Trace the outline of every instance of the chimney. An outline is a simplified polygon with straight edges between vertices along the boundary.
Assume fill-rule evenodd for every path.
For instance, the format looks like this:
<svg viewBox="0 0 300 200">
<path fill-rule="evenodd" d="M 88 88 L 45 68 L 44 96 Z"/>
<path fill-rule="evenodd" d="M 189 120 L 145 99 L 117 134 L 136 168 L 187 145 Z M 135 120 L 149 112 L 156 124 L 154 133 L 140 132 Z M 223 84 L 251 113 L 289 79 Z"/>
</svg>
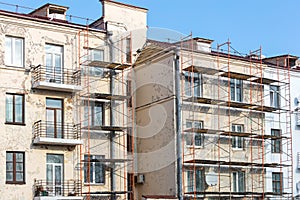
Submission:
<svg viewBox="0 0 300 200">
<path fill-rule="evenodd" d="M 68 7 L 60 6 L 61 5 L 50 4 L 46 4 L 38 8 L 30 13 L 29 14 L 29 15 L 42 17 L 46 17 L 50 19 L 50 20 L 54 19 L 58 20 L 62 20 L 66 21 L 66 13 L 68 9 Z"/>
</svg>

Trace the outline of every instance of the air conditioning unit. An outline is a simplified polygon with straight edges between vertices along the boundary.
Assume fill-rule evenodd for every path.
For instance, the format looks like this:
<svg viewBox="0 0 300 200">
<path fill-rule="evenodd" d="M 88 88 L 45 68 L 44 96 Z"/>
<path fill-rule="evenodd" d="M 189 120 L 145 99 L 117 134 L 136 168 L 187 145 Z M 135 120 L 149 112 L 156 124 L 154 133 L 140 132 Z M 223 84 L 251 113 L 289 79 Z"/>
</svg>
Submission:
<svg viewBox="0 0 300 200">
<path fill-rule="evenodd" d="M 135 175 L 134 179 L 136 184 L 143 184 L 145 182 L 145 178 L 144 174 L 137 174 L 139 175 Z"/>
</svg>

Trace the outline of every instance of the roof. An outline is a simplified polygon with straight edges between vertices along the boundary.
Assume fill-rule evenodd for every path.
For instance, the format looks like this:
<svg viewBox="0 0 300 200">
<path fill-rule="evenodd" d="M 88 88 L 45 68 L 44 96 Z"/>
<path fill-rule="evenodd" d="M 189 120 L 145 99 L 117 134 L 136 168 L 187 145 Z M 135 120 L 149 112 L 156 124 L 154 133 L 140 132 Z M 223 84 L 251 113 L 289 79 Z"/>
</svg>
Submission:
<svg viewBox="0 0 300 200">
<path fill-rule="evenodd" d="M 11 17 L 26 19 L 27 20 L 38 21 L 43 23 L 60 25 L 63 26 L 75 28 L 80 29 L 86 28 L 86 25 L 69 22 L 65 20 L 53 19 L 51 20 L 47 17 L 34 15 L 28 14 L 23 14 L 9 11 L 1 10 L 0 9 L 0 14 Z M 106 32 L 105 30 L 96 29 L 92 29 L 93 31 Z"/>
<path fill-rule="evenodd" d="M 192 39 L 198 41 L 196 42 L 201 42 L 210 44 L 215 40 L 208 39 L 206 38 L 196 37 Z"/>
<path fill-rule="evenodd" d="M 142 9 L 140 10 L 148 11 L 148 9 L 146 8 L 136 6 L 132 5 L 119 2 L 108 0 L 100 0 L 100 1 L 103 5 L 103 2 L 107 2 L 120 5 L 123 6 L 129 7 L 137 9 Z"/>
<path fill-rule="evenodd" d="M 27 13 L 30 15 L 34 13 L 39 10 L 40 10 L 46 7 L 53 6 L 67 10 L 68 9 L 70 8 L 68 7 L 55 4 L 48 3 L 44 5 L 32 11 L 33 12 Z"/>
<path fill-rule="evenodd" d="M 283 55 L 274 56 L 265 58 L 265 60 L 269 59 L 280 58 L 288 58 L 286 57 L 291 58 L 297 59 L 300 57 L 296 56 L 295 56 L 287 54 L 283 54 Z"/>
</svg>

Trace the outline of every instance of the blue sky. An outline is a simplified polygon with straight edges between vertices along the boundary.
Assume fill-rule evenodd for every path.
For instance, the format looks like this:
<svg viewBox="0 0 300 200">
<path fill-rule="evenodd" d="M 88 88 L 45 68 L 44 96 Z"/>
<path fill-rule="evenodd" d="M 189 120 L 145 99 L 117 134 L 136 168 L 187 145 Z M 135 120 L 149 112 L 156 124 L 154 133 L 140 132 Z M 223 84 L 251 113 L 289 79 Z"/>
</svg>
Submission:
<svg viewBox="0 0 300 200">
<path fill-rule="evenodd" d="M 148 18 L 148 23 L 149 27 L 158 27 L 165 28 L 177 31 L 187 35 L 192 32 L 194 37 L 202 37 L 214 40 L 213 46 L 226 42 L 229 38 L 232 43 L 232 47 L 242 53 L 248 54 L 250 50 L 255 50 L 262 46 L 263 54 L 267 56 L 273 56 L 281 54 L 290 54 L 300 56 L 300 37 L 298 33 L 299 29 L 300 13 L 300 0 L 289 0 L 285 1 L 279 0 L 253 0 L 249 1 L 233 0 L 130 0 L 118 0 L 118 1 L 139 6 L 144 7 L 149 9 Z M 0 0 L 2 2 L 26 6 L 32 8 L 36 8 L 46 3 L 53 3 L 70 7 L 69 8 L 68 14 L 93 19 L 98 19 L 101 15 L 101 3 L 97 0 L 4 0 Z M 0 8 L 6 10 L 9 8 L 0 3 Z"/>
</svg>

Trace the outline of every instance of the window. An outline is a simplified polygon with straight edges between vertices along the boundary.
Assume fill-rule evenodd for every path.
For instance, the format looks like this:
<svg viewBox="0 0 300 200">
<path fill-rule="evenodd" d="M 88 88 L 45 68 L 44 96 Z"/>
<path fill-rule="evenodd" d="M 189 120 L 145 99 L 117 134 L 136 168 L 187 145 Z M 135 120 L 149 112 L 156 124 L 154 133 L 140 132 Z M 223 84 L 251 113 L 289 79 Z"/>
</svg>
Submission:
<svg viewBox="0 0 300 200">
<path fill-rule="evenodd" d="M 20 94 L 8 94 L 7 92 L 6 97 L 6 123 L 17 124 L 24 124 L 24 95 Z"/>
<path fill-rule="evenodd" d="M 104 61 L 104 51 L 99 49 L 89 49 L 89 60 L 92 61 Z"/>
<path fill-rule="evenodd" d="M 278 193 L 278 194 L 282 193 L 283 183 L 283 177 L 281 172 L 273 172 L 272 175 L 272 183 L 273 191 L 274 193 Z"/>
<path fill-rule="evenodd" d="M 25 182 L 25 153 L 23 152 L 6 152 L 6 183 L 11 184 L 15 184 L 19 183 L 20 184 L 24 184 Z"/>
<path fill-rule="evenodd" d="M 279 138 L 275 138 L 271 140 L 271 152 L 274 153 L 281 153 L 282 145 L 282 140 Z M 277 129 L 271 129 L 271 136 L 278 137 L 282 136 L 281 135 L 281 130 Z"/>
<path fill-rule="evenodd" d="M 195 146 L 203 146 L 203 134 L 192 132 L 187 132 L 186 135 L 186 145 L 190 146 L 194 145 Z M 203 121 L 197 121 L 187 120 L 186 123 L 186 129 L 202 129 L 203 127 Z"/>
<path fill-rule="evenodd" d="M 239 136 L 232 136 L 232 147 L 236 149 L 243 149 L 244 145 L 244 138 Z M 236 132 L 240 133 L 243 132 L 243 125 L 233 124 L 232 127 L 232 132 Z"/>
<path fill-rule="evenodd" d="M 105 117 L 104 110 L 104 104 L 103 102 L 89 101 L 85 101 L 84 104 L 85 105 L 84 110 L 84 126 L 102 126 L 104 123 L 104 115 Z"/>
<path fill-rule="evenodd" d="M 64 163 L 64 156 L 59 154 L 47 154 L 46 157 L 46 174 L 47 192 L 48 192 L 52 195 L 58 196 L 56 195 L 62 195 L 63 191 L 63 183 Z"/>
<path fill-rule="evenodd" d="M 46 54 L 46 80 L 50 82 L 61 83 L 63 83 L 63 47 L 61 46 L 49 44 L 46 44 L 45 48 Z"/>
<path fill-rule="evenodd" d="M 84 182 L 87 183 L 99 184 L 104 184 L 105 182 L 105 165 L 98 160 L 99 159 L 104 159 L 104 156 L 102 155 L 90 155 L 90 157 L 87 155 L 85 155 L 84 158 L 85 161 L 84 166 Z"/>
<path fill-rule="evenodd" d="M 130 107 L 132 107 L 132 94 L 133 96 L 132 91 L 132 82 L 131 80 L 127 80 L 126 83 L 126 90 L 128 98 L 127 102 L 127 106 Z"/>
<path fill-rule="evenodd" d="M 270 86 L 270 106 L 277 108 L 281 107 L 280 106 L 280 93 L 279 86 Z"/>
<path fill-rule="evenodd" d="M 242 102 L 243 97 L 242 92 L 242 80 L 234 79 L 230 79 L 230 90 L 231 100 L 234 101 L 238 102 Z"/>
<path fill-rule="evenodd" d="M 197 73 L 189 72 L 184 72 L 185 86 L 185 95 L 190 96 L 201 97 L 202 95 L 202 79 L 201 74 Z"/>
<path fill-rule="evenodd" d="M 127 63 L 131 63 L 131 38 L 126 38 L 126 61 Z"/>
<path fill-rule="evenodd" d="M 239 172 L 234 172 L 232 173 L 233 185 L 233 191 L 236 192 L 245 192 L 245 172 L 241 171 L 237 171 Z"/>
<path fill-rule="evenodd" d="M 24 67 L 23 61 L 24 61 L 23 55 L 23 51 L 24 39 L 15 37 L 6 36 L 5 41 L 5 46 L 6 44 L 5 51 L 5 64 L 9 66 Z"/>
<path fill-rule="evenodd" d="M 63 138 L 63 100 L 59 99 L 46 98 L 46 136 L 52 138 Z"/>
<path fill-rule="evenodd" d="M 204 190 L 204 170 L 198 169 L 194 170 L 187 170 L 187 191 L 189 192 L 193 192 L 195 191 L 200 192 Z"/>
<path fill-rule="evenodd" d="M 133 147 L 134 149 L 133 145 L 133 141 L 132 128 L 130 128 L 132 127 L 128 128 L 127 139 L 126 137 L 127 143 L 127 151 L 129 152 L 133 152 Z"/>
</svg>

